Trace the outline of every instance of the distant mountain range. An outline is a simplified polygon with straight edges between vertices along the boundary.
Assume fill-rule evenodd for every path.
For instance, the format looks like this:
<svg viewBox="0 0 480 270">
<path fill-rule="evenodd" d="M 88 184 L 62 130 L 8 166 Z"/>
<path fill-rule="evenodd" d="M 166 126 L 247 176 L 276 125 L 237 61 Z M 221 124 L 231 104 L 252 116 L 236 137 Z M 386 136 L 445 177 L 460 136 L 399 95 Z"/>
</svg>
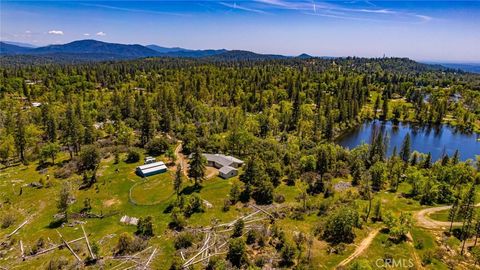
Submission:
<svg viewBox="0 0 480 270">
<path fill-rule="evenodd" d="M 198 58 L 217 57 L 224 60 L 231 59 L 272 59 L 287 58 L 287 56 L 263 54 L 259 54 L 247 51 L 226 50 L 224 49 L 214 50 L 210 49 L 206 50 L 193 50 L 177 47 L 169 48 L 156 45 L 149 45 L 145 46 L 136 44 L 130 45 L 103 42 L 95 40 L 81 40 L 59 45 L 50 45 L 36 48 L 21 46 L 12 42 L 0 42 L 0 55 L 29 55 L 47 58 L 53 58 L 60 55 L 64 59 L 70 55 L 72 59 L 93 61 L 104 60 L 112 60 L 131 59 L 151 57 L 179 57 Z"/>
<path fill-rule="evenodd" d="M 448 68 L 461 70 L 464 71 L 474 73 L 480 73 L 480 63 L 435 63 L 441 65 Z"/>
<path fill-rule="evenodd" d="M 13 56 L 21 62 L 63 62 L 96 61 L 115 60 L 134 59 L 152 57 L 202 58 L 214 60 L 262 60 L 296 58 L 301 59 L 306 59 L 314 57 L 304 53 L 295 57 L 271 54 L 260 54 L 249 51 L 218 49 L 194 50 L 177 47 L 164 47 L 152 44 L 145 46 L 137 44 L 128 45 L 124 44 L 110 43 L 94 40 L 81 40 L 59 45 L 51 45 L 40 47 L 36 47 L 30 44 L 7 41 L 0 41 L 0 56 L 5 57 L 9 57 Z M 430 64 L 441 65 L 448 68 L 471 72 L 480 73 L 480 64 L 462 64 L 440 63 L 427 63 Z M 327 59 L 331 59 L 335 57 L 320 57 Z"/>
</svg>

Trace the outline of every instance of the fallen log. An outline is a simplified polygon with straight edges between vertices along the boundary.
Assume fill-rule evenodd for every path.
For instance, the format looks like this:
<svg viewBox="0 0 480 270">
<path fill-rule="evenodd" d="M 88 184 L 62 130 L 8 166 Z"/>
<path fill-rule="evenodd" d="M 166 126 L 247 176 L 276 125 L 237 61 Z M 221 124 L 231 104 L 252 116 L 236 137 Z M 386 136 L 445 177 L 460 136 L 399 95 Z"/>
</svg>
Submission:
<svg viewBox="0 0 480 270">
<path fill-rule="evenodd" d="M 251 206 L 256 209 L 263 212 L 264 213 L 270 216 L 271 218 L 276 219 L 272 214 L 261 208 L 257 206 L 252 204 Z"/>
<path fill-rule="evenodd" d="M 74 256 L 77 260 L 77 261 L 82 262 L 81 258 L 78 256 L 70 246 L 68 243 L 63 237 L 58 230 L 56 230 L 60 237 L 63 242 L 68 249 Z"/>
<path fill-rule="evenodd" d="M 84 229 L 83 225 L 81 225 L 82 230 L 85 238 L 88 249 L 92 259 L 94 260 L 96 259 L 95 256 L 92 251 L 87 235 Z"/>
<path fill-rule="evenodd" d="M 143 268 L 145 270 L 146 270 L 148 266 L 153 258 L 157 250 L 157 248 L 155 248 L 149 257 Z"/>
<path fill-rule="evenodd" d="M 38 255 L 40 255 L 54 250 L 63 246 L 64 246 L 63 242 L 62 244 L 57 245 L 53 247 L 43 250 L 40 251 L 35 254 L 31 255 L 25 257 L 26 259 L 34 257 Z M 75 239 L 68 242 L 70 244 L 76 242 L 77 242 L 84 239 L 84 237 L 80 237 L 82 238 Z"/>
<path fill-rule="evenodd" d="M 13 235 L 18 231 L 24 226 L 27 224 L 28 220 L 28 219 L 26 220 L 18 227 L 12 232 L 6 236 L 8 238 L 12 236 Z"/>
<path fill-rule="evenodd" d="M 133 259 L 127 258 L 126 260 L 115 266 L 111 268 L 111 270 L 115 269 L 124 264 L 132 260 Z M 144 252 L 150 249 L 151 248 L 153 247 L 151 246 L 149 247 L 147 247 L 147 248 L 132 255 L 131 256 L 131 257 L 135 257 Z M 126 269 L 132 268 L 130 267 Z"/>
</svg>

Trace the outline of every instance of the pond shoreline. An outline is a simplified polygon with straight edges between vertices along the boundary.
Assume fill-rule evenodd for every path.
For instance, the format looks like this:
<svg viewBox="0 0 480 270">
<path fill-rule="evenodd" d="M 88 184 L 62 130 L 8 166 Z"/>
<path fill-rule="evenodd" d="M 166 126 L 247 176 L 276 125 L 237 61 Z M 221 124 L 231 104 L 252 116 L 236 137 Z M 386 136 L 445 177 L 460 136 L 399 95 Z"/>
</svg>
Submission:
<svg viewBox="0 0 480 270">
<path fill-rule="evenodd" d="M 389 120 L 371 119 L 365 119 L 357 125 L 344 130 L 340 135 L 335 138 L 334 142 L 339 145 L 351 149 L 361 144 L 361 142 L 370 143 L 372 132 L 377 129 L 387 133 L 389 139 L 388 156 L 395 145 L 398 150 L 407 132 L 412 137 L 412 150 L 424 153 L 431 152 L 434 160 L 438 159 L 445 153 L 451 156 L 456 149 L 459 150 L 462 160 L 475 159 L 475 155 L 480 155 L 480 133 L 474 132 L 466 132 L 448 123 L 438 124 L 419 124 L 415 122 L 402 121 L 398 122 Z"/>
</svg>

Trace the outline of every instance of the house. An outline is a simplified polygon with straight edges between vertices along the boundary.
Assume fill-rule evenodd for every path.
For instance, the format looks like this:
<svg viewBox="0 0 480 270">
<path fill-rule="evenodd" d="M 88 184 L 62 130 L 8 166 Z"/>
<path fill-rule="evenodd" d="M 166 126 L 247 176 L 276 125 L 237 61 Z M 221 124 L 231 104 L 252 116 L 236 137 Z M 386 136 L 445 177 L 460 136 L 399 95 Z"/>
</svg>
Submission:
<svg viewBox="0 0 480 270">
<path fill-rule="evenodd" d="M 244 162 L 241 160 L 234 157 L 221 154 L 203 154 L 207 161 L 208 166 L 211 166 L 216 168 L 219 169 L 219 176 L 225 179 L 238 175 L 238 170 L 236 169 L 242 166 Z"/>
<path fill-rule="evenodd" d="M 203 154 L 207 161 L 209 166 L 215 167 L 215 168 L 219 169 L 225 166 L 230 166 L 236 168 L 238 168 L 242 166 L 244 162 L 234 157 L 221 154 Z"/>
<path fill-rule="evenodd" d="M 137 167 L 136 170 L 137 175 L 144 177 L 150 176 L 166 172 L 167 170 L 167 168 L 163 161 L 162 163 L 160 160 L 160 162 L 156 162 L 143 165 Z"/>
</svg>

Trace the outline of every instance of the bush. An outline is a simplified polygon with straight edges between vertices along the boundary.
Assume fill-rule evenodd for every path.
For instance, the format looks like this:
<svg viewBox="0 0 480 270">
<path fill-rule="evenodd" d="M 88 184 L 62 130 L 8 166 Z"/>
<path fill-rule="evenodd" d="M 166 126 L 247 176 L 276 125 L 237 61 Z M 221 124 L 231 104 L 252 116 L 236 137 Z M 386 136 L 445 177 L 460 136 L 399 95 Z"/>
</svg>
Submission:
<svg viewBox="0 0 480 270">
<path fill-rule="evenodd" d="M 1 222 L 1 226 L 0 227 L 3 229 L 5 229 L 9 227 L 14 224 L 15 220 L 16 220 L 14 215 L 10 213 L 8 213 L 2 218 Z"/>
<path fill-rule="evenodd" d="M 257 231 L 253 230 L 249 230 L 247 233 L 246 239 L 246 243 L 250 245 L 255 243 L 258 237 L 258 235 Z"/>
<path fill-rule="evenodd" d="M 156 156 L 160 155 L 164 153 L 168 150 L 168 143 L 166 139 L 162 137 L 163 138 L 155 138 L 149 141 L 145 146 L 145 148 L 150 155 Z"/>
<path fill-rule="evenodd" d="M 422 259 L 422 265 L 426 265 L 431 264 L 434 257 L 434 253 L 432 251 L 428 250 L 423 254 Z"/>
<path fill-rule="evenodd" d="M 368 260 L 362 259 L 360 260 L 358 260 L 354 261 L 348 269 L 351 270 L 371 270 L 372 268 L 369 263 Z"/>
<path fill-rule="evenodd" d="M 274 200 L 275 202 L 280 204 L 284 202 L 285 202 L 285 198 L 284 195 L 280 194 L 275 194 L 274 196 Z"/>
<path fill-rule="evenodd" d="M 146 248 L 147 243 L 148 242 L 139 237 L 134 237 L 129 234 L 125 232 L 120 235 L 115 250 L 115 255 L 124 255 L 133 253 L 137 252 Z"/>
<path fill-rule="evenodd" d="M 188 200 L 188 202 L 184 209 L 184 213 L 186 217 L 190 217 L 192 214 L 196 213 L 200 213 L 204 212 L 204 208 L 202 200 L 197 194 L 193 194 L 195 195 L 190 196 Z"/>
<path fill-rule="evenodd" d="M 424 247 L 424 245 L 423 240 L 418 240 L 415 244 L 415 248 L 419 250 L 423 249 Z"/>
<path fill-rule="evenodd" d="M 100 161 L 100 153 L 97 147 L 93 145 L 86 145 L 88 146 L 84 146 L 80 152 L 79 157 L 79 171 L 83 172 L 89 170 L 95 170 L 97 167 Z"/>
<path fill-rule="evenodd" d="M 183 260 L 178 256 L 174 256 L 171 264 L 169 268 L 169 270 L 183 270 Z"/>
<path fill-rule="evenodd" d="M 69 162 L 62 167 L 56 170 L 55 169 L 54 176 L 55 178 L 60 179 L 66 179 L 72 176 L 74 173 L 77 167 L 76 162 L 72 161 L 73 162 Z"/>
<path fill-rule="evenodd" d="M 192 233 L 188 232 L 183 232 L 185 233 L 181 233 L 175 238 L 174 243 L 175 248 L 178 250 L 178 249 L 187 248 L 191 246 L 192 246 L 194 240 L 194 236 Z"/>
<path fill-rule="evenodd" d="M 334 213 L 329 216 L 328 217 L 324 227 L 323 233 L 323 237 L 326 241 L 334 244 L 343 243 L 352 243 L 355 237 L 354 227 L 359 227 L 359 217 L 358 213 L 355 209 L 347 207 L 343 207 L 338 210 Z"/>
<path fill-rule="evenodd" d="M 286 242 L 284 246 L 282 248 L 280 252 L 281 254 L 281 264 L 284 266 L 289 266 L 293 265 L 295 256 L 296 256 L 296 251 L 294 246 L 288 242 Z"/>
<path fill-rule="evenodd" d="M 229 199 L 225 199 L 224 202 L 222 210 L 224 212 L 228 212 L 230 210 L 231 202 Z"/>
<path fill-rule="evenodd" d="M 126 162 L 129 163 L 134 163 L 139 161 L 140 159 L 140 154 L 138 150 L 132 148 L 128 150 Z"/>
<path fill-rule="evenodd" d="M 242 238 L 234 238 L 229 241 L 229 249 L 227 255 L 227 260 L 231 262 L 233 266 L 240 268 L 241 266 L 247 262 L 247 258 L 245 242 Z"/>
<path fill-rule="evenodd" d="M 136 234 L 143 237 L 148 238 L 153 236 L 154 235 L 153 230 L 153 226 L 152 217 L 150 216 L 148 216 L 144 218 L 140 218 L 137 225 L 137 229 Z"/>
</svg>

